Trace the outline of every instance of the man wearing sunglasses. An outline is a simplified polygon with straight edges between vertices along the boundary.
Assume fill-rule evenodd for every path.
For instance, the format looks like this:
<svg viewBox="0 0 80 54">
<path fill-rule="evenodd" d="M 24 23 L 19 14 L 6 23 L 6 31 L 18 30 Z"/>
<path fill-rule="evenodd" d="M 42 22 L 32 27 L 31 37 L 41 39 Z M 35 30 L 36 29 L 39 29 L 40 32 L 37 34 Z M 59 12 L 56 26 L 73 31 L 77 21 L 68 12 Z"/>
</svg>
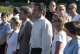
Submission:
<svg viewBox="0 0 80 54">
<path fill-rule="evenodd" d="M 71 17 L 71 21 L 77 21 L 78 19 L 79 17 L 80 19 L 80 15 L 76 12 L 77 8 L 77 5 L 74 3 L 73 3 L 69 5 L 69 14 L 67 14 Z"/>
<path fill-rule="evenodd" d="M 54 14 L 56 10 L 56 3 L 53 1 L 51 1 L 49 5 L 49 11 L 46 12 L 46 18 L 51 22 L 52 21 L 52 17 Z"/>
</svg>

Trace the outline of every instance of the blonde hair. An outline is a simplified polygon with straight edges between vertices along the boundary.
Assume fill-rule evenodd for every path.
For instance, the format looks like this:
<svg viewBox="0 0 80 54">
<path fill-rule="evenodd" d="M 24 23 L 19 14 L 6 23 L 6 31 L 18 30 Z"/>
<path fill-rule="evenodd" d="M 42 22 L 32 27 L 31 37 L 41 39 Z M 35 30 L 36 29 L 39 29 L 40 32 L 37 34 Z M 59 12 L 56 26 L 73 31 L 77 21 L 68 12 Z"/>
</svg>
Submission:
<svg viewBox="0 0 80 54">
<path fill-rule="evenodd" d="M 57 15 L 59 10 L 61 7 L 64 7 L 65 9 L 64 15 L 62 16 L 60 16 L 69 20 L 69 18 L 68 14 L 67 14 L 65 5 L 59 5 L 57 8 L 57 13 L 56 11 Z"/>
<path fill-rule="evenodd" d="M 77 5 L 75 3 L 71 3 L 69 6 L 71 5 L 75 8 L 77 9 Z"/>
<path fill-rule="evenodd" d="M 66 12 L 66 9 L 65 5 L 59 5 L 57 8 L 57 13 L 61 7 L 64 7 Z"/>
<path fill-rule="evenodd" d="M 19 24 L 18 28 L 19 26 L 19 29 L 22 23 L 21 19 L 20 21 L 19 18 L 13 17 L 10 21 L 10 22 L 14 22 L 15 24 Z"/>
<path fill-rule="evenodd" d="M 57 30 L 56 28 L 57 32 L 58 32 L 65 29 L 64 26 L 64 25 L 66 22 L 66 18 L 62 17 L 60 17 L 57 15 L 55 15 L 55 18 L 59 19 L 61 22 L 61 24 L 58 28 Z"/>
</svg>

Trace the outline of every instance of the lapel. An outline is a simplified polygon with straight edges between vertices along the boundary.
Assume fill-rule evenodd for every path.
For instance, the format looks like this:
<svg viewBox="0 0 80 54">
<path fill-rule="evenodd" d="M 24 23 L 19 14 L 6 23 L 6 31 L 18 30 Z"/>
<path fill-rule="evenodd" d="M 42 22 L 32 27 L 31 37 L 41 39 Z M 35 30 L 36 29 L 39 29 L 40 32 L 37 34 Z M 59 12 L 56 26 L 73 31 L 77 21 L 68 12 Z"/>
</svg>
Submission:
<svg viewBox="0 0 80 54">
<path fill-rule="evenodd" d="M 20 40 L 23 36 L 25 32 L 28 27 L 29 23 L 29 22 L 28 20 L 22 32 L 19 32 L 18 38 L 19 37 L 18 39 Z M 21 33 L 21 34 L 20 35 L 20 33 Z"/>
</svg>

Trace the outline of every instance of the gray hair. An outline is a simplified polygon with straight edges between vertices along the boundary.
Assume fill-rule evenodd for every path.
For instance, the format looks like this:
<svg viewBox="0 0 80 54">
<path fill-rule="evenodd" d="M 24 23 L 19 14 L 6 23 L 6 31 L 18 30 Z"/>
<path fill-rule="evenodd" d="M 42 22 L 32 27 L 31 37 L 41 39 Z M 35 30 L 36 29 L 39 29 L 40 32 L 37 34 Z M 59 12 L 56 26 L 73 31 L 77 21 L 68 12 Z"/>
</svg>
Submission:
<svg viewBox="0 0 80 54">
<path fill-rule="evenodd" d="M 25 14 L 27 14 L 27 13 L 31 15 L 32 15 L 32 9 L 30 7 L 26 6 L 23 6 L 19 9 L 23 11 L 24 11 Z"/>
</svg>

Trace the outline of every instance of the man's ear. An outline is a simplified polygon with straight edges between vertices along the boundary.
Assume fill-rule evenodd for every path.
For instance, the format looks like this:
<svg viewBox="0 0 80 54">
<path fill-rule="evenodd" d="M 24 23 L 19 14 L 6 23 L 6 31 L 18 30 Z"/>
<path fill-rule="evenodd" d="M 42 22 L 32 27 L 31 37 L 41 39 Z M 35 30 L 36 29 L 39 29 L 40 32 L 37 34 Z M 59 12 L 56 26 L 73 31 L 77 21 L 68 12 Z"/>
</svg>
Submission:
<svg viewBox="0 0 80 54">
<path fill-rule="evenodd" d="M 27 13 L 26 16 L 27 17 L 29 18 L 30 16 L 31 15 Z"/>
<path fill-rule="evenodd" d="M 42 9 L 42 13 L 44 16 L 44 11 Z"/>
</svg>

